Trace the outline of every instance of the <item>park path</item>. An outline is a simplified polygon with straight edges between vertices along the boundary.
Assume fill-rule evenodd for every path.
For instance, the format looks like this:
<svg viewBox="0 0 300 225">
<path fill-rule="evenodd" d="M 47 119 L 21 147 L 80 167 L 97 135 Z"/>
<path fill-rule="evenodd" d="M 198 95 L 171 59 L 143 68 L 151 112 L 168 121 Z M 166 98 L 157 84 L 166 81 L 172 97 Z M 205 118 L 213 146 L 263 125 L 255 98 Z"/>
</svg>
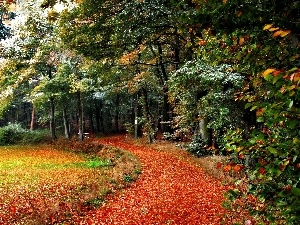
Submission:
<svg viewBox="0 0 300 225">
<path fill-rule="evenodd" d="M 149 145 L 137 145 L 132 142 L 125 141 L 124 135 L 96 140 L 101 143 L 107 144 L 130 151 L 138 157 L 142 164 L 142 173 L 139 179 L 121 193 L 113 196 L 100 208 L 89 213 L 81 224 L 93 224 L 144 225 L 153 224 L 161 225 L 165 224 L 188 225 L 207 225 L 220 224 L 225 212 L 221 205 L 224 199 L 223 196 L 226 188 L 217 180 L 209 176 L 200 168 L 190 162 L 165 151 L 159 151 L 154 149 Z"/>
</svg>

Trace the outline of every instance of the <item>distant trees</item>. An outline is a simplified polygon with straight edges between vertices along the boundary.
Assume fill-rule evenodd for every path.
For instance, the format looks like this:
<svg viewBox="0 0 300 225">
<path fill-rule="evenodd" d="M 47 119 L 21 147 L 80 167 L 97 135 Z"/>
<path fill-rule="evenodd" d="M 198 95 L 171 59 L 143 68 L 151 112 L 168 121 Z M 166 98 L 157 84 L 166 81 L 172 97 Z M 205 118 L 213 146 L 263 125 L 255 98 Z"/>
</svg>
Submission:
<svg viewBox="0 0 300 225">
<path fill-rule="evenodd" d="M 171 73 L 177 69 L 184 61 L 185 57 L 191 57 L 191 48 L 184 47 L 190 42 L 190 36 L 183 24 L 181 18 L 186 17 L 191 9 L 186 3 L 173 4 L 168 1 L 102 1 L 102 4 L 95 6 L 93 2 L 89 1 L 83 1 L 79 7 L 69 13 L 64 13 L 61 22 L 62 29 L 60 34 L 65 44 L 81 53 L 87 57 L 91 57 L 96 60 L 103 60 L 110 65 L 110 70 L 117 71 L 116 76 L 116 83 L 121 82 L 121 86 L 125 87 L 130 93 L 137 108 L 141 107 L 142 114 L 136 111 L 136 118 L 143 124 L 144 130 L 148 137 L 151 143 L 154 139 L 158 128 L 157 126 L 158 120 L 163 122 L 160 129 L 164 132 L 171 132 L 172 109 L 168 101 L 168 86 L 167 82 Z M 109 73 L 112 78 L 114 74 Z M 74 26 L 69 26 L 69 24 L 74 24 Z M 138 115 L 143 115 L 138 119 Z"/>
</svg>

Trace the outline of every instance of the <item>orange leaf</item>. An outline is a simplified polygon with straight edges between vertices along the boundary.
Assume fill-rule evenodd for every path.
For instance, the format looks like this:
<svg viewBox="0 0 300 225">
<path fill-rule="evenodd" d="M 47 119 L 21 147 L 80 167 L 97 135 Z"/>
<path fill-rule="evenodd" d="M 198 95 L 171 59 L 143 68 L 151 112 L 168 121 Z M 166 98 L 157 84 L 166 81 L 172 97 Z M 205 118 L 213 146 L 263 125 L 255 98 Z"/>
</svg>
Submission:
<svg viewBox="0 0 300 225">
<path fill-rule="evenodd" d="M 230 165 L 226 165 L 223 169 L 224 172 L 230 171 L 231 170 L 231 166 Z"/>
<path fill-rule="evenodd" d="M 292 74 L 295 75 L 293 77 L 293 81 L 296 82 L 298 82 L 300 79 L 300 72 Z"/>
<path fill-rule="evenodd" d="M 245 167 L 241 165 L 237 165 L 233 167 L 233 170 L 236 172 L 242 171 L 241 170 Z"/>
<path fill-rule="evenodd" d="M 274 38 L 280 35 L 284 32 L 283 30 L 279 30 L 275 32 L 272 36 Z"/>
<path fill-rule="evenodd" d="M 272 72 L 274 76 L 276 76 L 282 72 L 280 70 L 276 70 Z"/>
<path fill-rule="evenodd" d="M 207 42 L 208 41 L 201 40 L 198 42 L 200 46 L 204 46 Z"/>
<path fill-rule="evenodd" d="M 244 41 L 245 41 L 244 37 L 241 37 L 239 41 L 239 45 L 243 45 Z"/>
<path fill-rule="evenodd" d="M 285 30 L 287 31 L 283 31 L 280 35 L 282 37 L 284 37 L 291 33 L 291 31 L 289 30 Z"/>
<path fill-rule="evenodd" d="M 224 165 L 222 163 L 218 162 L 216 168 L 218 169 L 222 167 Z"/>
</svg>

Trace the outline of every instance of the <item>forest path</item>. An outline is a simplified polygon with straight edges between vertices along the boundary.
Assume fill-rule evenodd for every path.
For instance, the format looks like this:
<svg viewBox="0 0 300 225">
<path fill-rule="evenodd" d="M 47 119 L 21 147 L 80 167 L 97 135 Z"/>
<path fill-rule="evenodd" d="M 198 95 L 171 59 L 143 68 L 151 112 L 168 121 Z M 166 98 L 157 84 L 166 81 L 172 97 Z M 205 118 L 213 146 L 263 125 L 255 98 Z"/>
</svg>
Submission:
<svg viewBox="0 0 300 225">
<path fill-rule="evenodd" d="M 161 225 L 165 224 L 188 225 L 205 225 L 220 224 L 225 212 L 221 205 L 224 199 L 223 195 L 226 189 L 219 181 L 209 176 L 202 170 L 191 162 L 182 158 L 179 153 L 160 151 L 151 147 L 151 145 L 140 145 L 136 144 L 131 140 L 125 140 L 125 136 L 116 136 L 105 138 L 97 139 L 98 142 L 127 150 L 139 157 L 142 165 L 142 173 L 139 179 L 128 188 L 120 193 L 110 197 L 99 209 L 91 211 L 80 224 L 111 224 L 138 225 L 156 224 Z"/>
</svg>

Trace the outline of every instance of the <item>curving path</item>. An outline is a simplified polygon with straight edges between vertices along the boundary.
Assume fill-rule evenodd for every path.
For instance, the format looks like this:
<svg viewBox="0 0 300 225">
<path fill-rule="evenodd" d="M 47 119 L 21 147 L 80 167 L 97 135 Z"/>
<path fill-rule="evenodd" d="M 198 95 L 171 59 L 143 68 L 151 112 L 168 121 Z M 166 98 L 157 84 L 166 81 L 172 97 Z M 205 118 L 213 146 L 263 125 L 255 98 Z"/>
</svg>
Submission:
<svg viewBox="0 0 300 225">
<path fill-rule="evenodd" d="M 161 225 L 165 224 L 188 225 L 205 225 L 220 224 L 225 211 L 221 206 L 223 199 L 223 194 L 226 188 L 221 185 L 220 182 L 206 175 L 201 169 L 189 162 L 178 157 L 173 153 L 169 153 L 155 150 L 149 147 L 143 147 L 124 141 L 124 136 L 119 136 L 98 140 L 104 144 L 108 144 L 125 149 L 133 153 L 140 158 L 143 172 L 138 180 L 121 193 L 111 197 L 101 208 L 90 212 L 80 224 L 110 224 L 139 225 L 156 224 Z"/>
</svg>

